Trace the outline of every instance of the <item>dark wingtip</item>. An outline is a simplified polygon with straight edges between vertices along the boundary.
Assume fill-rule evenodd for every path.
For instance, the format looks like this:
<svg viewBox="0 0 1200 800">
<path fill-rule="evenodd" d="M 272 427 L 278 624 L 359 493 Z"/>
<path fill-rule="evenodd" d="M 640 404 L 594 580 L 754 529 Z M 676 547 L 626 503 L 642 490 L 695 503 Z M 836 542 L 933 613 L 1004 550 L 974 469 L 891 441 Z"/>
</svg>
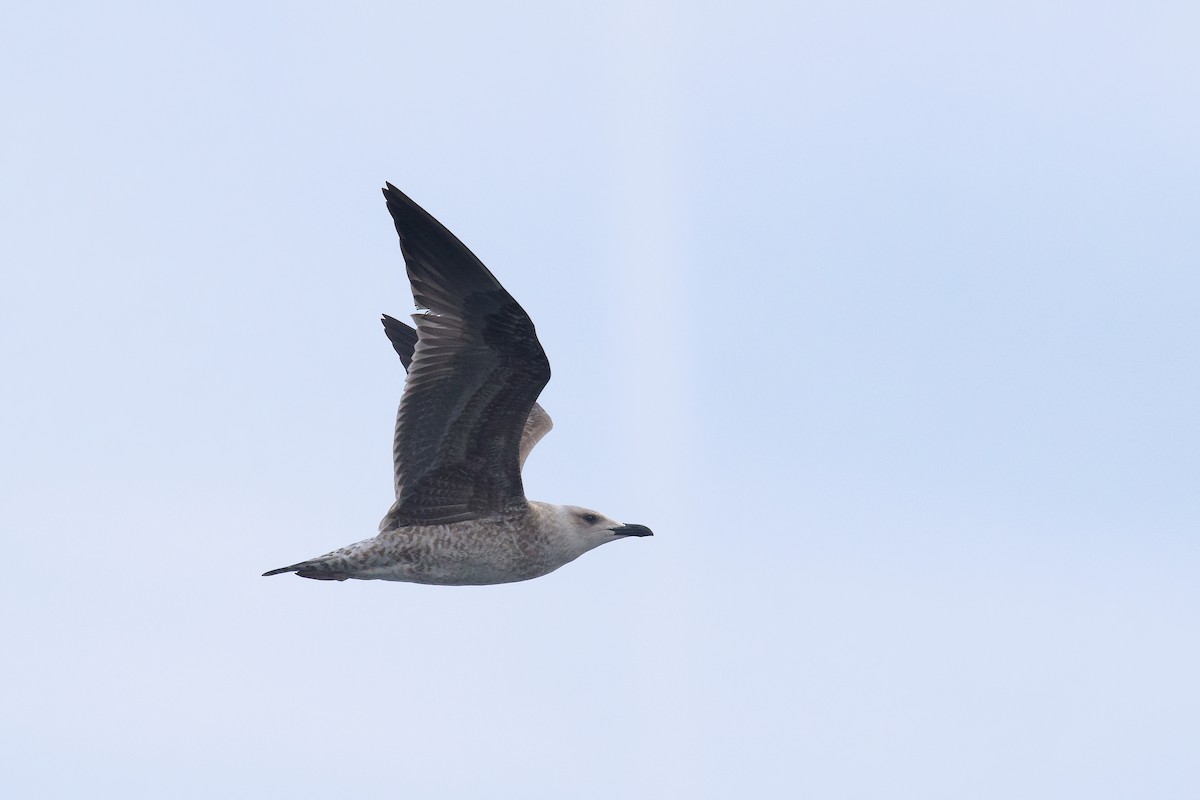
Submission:
<svg viewBox="0 0 1200 800">
<path fill-rule="evenodd" d="M 383 195 L 390 206 L 394 203 L 406 203 L 411 205 L 415 205 L 412 200 L 395 186 L 389 182 L 385 182 L 385 186 L 382 190 Z"/>
<path fill-rule="evenodd" d="M 351 576 L 349 572 L 326 571 L 305 562 L 281 568 L 262 573 L 264 577 L 293 572 L 299 577 L 320 580 L 345 581 Z"/>
<path fill-rule="evenodd" d="M 302 569 L 295 572 L 299 577 L 317 580 L 328 581 L 345 581 L 350 577 L 349 573 L 329 571 L 329 572 L 312 569 Z"/>
<path fill-rule="evenodd" d="M 406 370 L 408 369 L 412 361 L 418 336 L 413 328 L 386 314 L 383 314 L 381 320 L 386 334 Z"/>
<path fill-rule="evenodd" d="M 478 258 L 452 233 L 428 212 L 389 182 L 382 191 L 397 233 L 417 307 L 444 313 L 461 313 L 465 298 L 474 293 L 496 292 L 501 299 L 510 299 L 504 289 Z"/>
</svg>

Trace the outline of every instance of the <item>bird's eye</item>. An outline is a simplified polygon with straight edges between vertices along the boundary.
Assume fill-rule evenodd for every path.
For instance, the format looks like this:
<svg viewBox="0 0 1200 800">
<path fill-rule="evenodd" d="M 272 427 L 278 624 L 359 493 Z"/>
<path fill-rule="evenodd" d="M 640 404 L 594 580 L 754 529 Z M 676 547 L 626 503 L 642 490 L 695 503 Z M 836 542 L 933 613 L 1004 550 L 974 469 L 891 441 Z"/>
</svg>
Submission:
<svg viewBox="0 0 1200 800">
<path fill-rule="evenodd" d="M 589 513 L 582 515 L 582 519 L 589 524 L 594 524 L 599 521 L 599 517 L 596 514 Z"/>
</svg>

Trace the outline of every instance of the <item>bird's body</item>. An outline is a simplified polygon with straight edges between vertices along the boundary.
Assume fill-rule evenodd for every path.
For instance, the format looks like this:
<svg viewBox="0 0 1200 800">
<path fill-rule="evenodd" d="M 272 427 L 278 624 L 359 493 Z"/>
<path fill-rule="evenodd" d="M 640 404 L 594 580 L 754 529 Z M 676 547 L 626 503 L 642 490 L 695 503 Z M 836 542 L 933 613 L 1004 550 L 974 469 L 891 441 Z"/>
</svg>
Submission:
<svg viewBox="0 0 1200 800">
<path fill-rule="evenodd" d="M 326 555 L 283 570 L 296 572 L 303 577 L 330 580 L 343 580 L 347 578 L 388 580 L 444 585 L 476 585 L 515 582 L 542 576 L 573 560 L 592 547 L 574 537 L 557 535 L 563 516 L 571 513 L 568 508 L 534 501 L 522 510 L 485 519 L 434 525 L 403 526 L 386 530 L 370 539 L 341 548 Z"/>
<path fill-rule="evenodd" d="M 499 584 L 541 577 L 600 545 L 618 538 L 653 535 L 644 525 L 625 525 L 586 508 L 527 501 L 519 473 L 530 450 L 553 427 L 549 417 L 535 401 L 551 372 L 529 317 L 470 251 L 430 215 L 389 184 L 383 190 L 399 236 L 415 300 L 427 313 L 414 316 L 415 330 L 385 315 L 384 329 L 409 373 L 397 416 L 394 449 L 396 501 L 381 523 L 378 536 L 266 574 L 293 573 L 318 580 L 375 579 L 446 585 Z"/>
</svg>

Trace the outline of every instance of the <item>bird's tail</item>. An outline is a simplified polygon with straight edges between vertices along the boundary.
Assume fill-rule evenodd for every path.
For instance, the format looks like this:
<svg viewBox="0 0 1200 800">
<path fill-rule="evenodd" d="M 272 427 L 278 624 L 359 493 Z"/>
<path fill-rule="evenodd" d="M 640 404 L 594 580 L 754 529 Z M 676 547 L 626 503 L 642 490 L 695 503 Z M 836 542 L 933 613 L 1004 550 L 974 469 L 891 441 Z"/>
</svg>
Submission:
<svg viewBox="0 0 1200 800">
<path fill-rule="evenodd" d="M 276 569 L 263 573 L 263 577 L 292 572 L 301 577 L 319 580 L 330 580 L 343 581 L 351 577 L 351 573 L 345 569 L 344 560 L 313 559 L 308 561 Z"/>
</svg>

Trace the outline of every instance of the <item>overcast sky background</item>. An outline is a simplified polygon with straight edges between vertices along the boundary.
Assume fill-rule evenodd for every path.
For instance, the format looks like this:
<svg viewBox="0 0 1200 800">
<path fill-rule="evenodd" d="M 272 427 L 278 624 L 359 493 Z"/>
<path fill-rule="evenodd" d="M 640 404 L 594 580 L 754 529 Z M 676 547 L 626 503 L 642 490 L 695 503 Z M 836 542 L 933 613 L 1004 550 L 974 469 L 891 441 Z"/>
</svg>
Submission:
<svg viewBox="0 0 1200 800">
<path fill-rule="evenodd" d="M 12 797 L 432 797 L 1193 798 L 1200 795 L 1200 147 L 1200 13 L 1194 3 L 1035 3 L 341 3 L 21 3 L 0 24 L 2 484 L 0 771 Z M 390 430 L 404 375 L 377 320 L 412 310 L 398 246 L 378 188 L 390 179 L 461 236 L 531 314 L 555 370 L 542 401 L 557 422 L 525 469 L 531 498 L 587 505 L 655 529 L 655 538 L 613 543 L 536 582 L 478 589 L 258 577 L 260 573 L 371 536 L 391 500 Z"/>
</svg>

